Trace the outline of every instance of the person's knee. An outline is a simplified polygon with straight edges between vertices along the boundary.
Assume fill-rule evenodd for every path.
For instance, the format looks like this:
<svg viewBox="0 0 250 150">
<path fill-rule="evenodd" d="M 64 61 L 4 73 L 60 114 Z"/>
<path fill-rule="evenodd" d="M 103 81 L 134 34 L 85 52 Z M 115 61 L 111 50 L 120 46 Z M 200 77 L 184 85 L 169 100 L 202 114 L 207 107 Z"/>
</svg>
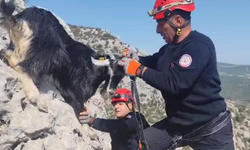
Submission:
<svg viewBox="0 0 250 150">
<path fill-rule="evenodd" d="M 151 127 L 150 127 L 144 130 L 144 135 L 147 146 L 148 144 L 149 149 L 160 150 L 164 150 L 169 147 L 173 137 L 168 133 L 166 129 L 161 129 L 160 127 L 160 129 L 154 126 L 153 126 Z"/>
<path fill-rule="evenodd" d="M 202 140 L 193 144 L 191 144 L 191 146 L 193 149 L 202 150 L 214 150 L 212 149 L 221 150 L 234 150 L 234 146 L 233 133 L 232 124 L 230 121 L 227 125 L 220 130 L 213 134 L 203 138 Z"/>
</svg>

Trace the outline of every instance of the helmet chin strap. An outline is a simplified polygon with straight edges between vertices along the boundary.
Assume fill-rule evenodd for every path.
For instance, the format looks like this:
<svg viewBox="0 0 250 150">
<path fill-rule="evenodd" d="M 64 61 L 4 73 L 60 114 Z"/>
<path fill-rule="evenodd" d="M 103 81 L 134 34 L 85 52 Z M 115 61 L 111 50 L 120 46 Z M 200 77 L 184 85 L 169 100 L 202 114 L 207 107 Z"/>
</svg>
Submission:
<svg viewBox="0 0 250 150">
<path fill-rule="evenodd" d="M 173 43 L 177 43 L 180 35 L 181 35 L 182 29 L 184 28 L 189 24 L 190 20 L 188 20 L 180 27 L 178 27 L 168 20 L 166 22 L 172 27 L 175 32 L 175 35 L 173 39 Z"/>
<path fill-rule="evenodd" d="M 128 103 L 130 102 L 126 102 L 126 105 L 131 112 L 135 111 L 134 106 L 133 102 L 132 104 L 132 109 L 129 108 Z"/>
</svg>

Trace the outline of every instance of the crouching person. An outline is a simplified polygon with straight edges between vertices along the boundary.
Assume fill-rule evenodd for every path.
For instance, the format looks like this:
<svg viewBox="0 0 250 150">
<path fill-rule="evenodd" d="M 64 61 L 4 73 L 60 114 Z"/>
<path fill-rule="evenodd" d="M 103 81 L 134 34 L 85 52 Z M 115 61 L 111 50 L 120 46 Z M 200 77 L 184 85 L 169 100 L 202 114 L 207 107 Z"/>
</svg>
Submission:
<svg viewBox="0 0 250 150">
<path fill-rule="evenodd" d="M 132 147 L 130 143 L 132 142 L 130 141 L 139 141 L 138 132 L 139 134 L 139 126 L 138 121 L 137 119 L 141 118 L 143 128 L 146 129 L 145 128 L 149 127 L 149 125 L 144 116 L 138 112 L 135 111 L 135 107 L 134 106 L 135 102 L 133 97 L 131 91 L 125 88 L 120 88 L 122 89 L 117 89 L 112 98 L 111 102 L 114 108 L 114 112 L 117 118 L 118 119 L 110 119 L 94 118 L 88 115 L 87 111 L 80 113 L 79 118 L 80 122 L 83 124 L 87 124 L 91 126 L 93 128 L 101 131 L 110 133 L 110 136 L 112 140 L 111 144 L 112 148 L 112 150 L 138 150 L 138 147 Z"/>
</svg>

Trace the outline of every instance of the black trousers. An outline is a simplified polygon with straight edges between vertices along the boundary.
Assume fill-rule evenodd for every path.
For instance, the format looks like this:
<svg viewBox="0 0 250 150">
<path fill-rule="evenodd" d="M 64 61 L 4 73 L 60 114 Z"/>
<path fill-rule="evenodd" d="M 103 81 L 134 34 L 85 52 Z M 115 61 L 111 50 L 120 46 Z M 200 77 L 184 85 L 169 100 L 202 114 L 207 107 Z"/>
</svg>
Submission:
<svg viewBox="0 0 250 150">
<path fill-rule="evenodd" d="M 231 119 L 230 115 L 230 120 L 227 124 L 227 125 L 222 128 L 218 131 L 214 133 L 213 134 L 202 138 L 198 141 L 182 141 L 178 146 L 178 147 L 189 146 L 195 150 L 235 150 L 234 146 L 233 135 L 233 128 Z M 173 138 L 173 136 L 171 136 L 167 130 L 168 129 L 167 124 L 167 118 L 166 118 L 148 128 L 144 130 L 144 134 L 149 150 L 166 150 L 170 148 L 170 144 Z"/>
</svg>

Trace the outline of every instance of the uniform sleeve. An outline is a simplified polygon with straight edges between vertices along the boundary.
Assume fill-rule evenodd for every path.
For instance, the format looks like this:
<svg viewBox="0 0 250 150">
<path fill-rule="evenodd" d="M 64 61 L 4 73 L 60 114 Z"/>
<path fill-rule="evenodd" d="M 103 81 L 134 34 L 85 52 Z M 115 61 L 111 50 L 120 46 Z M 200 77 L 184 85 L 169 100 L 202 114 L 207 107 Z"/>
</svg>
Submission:
<svg viewBox="0 0 250 150">
<path fill-rule="evenodd" d="M 203 43 L 199 42 L 198 44 L 197 41 L 194 45 L 194 43 L 189 43 L 182 51 L 183 53 L 175 60 L 173 62 L 171 66 L 166 66 L 165 70 L 161 72 L 158 71 L 153 69 L 148 68 L 144 73 L 142 79 L 147 83 L 157 89 L 161 91 L 166 92 L 170 94 L 179 94 L 184 91 L 190 89 L 194 83 L 200 75 L 208 63 L 210 58 L 211 53 L 209 47 Z"/>
<path fill-rule="evenodd" d="M 152 69 L 156 69 L 157 63 L 156 65 L 157 62 L 159 53 L 158 52 L 150 56 L 144 56 L 146 57 L 140 56 L 139 57 L 139 61 L 142 65 L 147 66 L 147 67 Z"/>
<path fill-rule="evenodd" d="M 157 67 L 157 63 L 160 56 L 162 52 L 163 52 L 167 45 L 165 45 L 158 51 L 160 52 L 157 52 L 152 55 L 143 57 L 144 56 L 139 56 L 139 62 L 143 65 L 149 67 L 147 68 L 156 69 Z"/>
<path fill-rule="evenodd" d="M 137 123 L 134 117 L 130 118 L 118 119 L 106 119 L 96 118 L 94 121 L 92 125 L 93 128 L 99 130 L 103 132 L 109 132 L 107 133 L 116 132 L 130 132 L 132 133 L 137 131 L 138 127 Z"/>
</svg>

